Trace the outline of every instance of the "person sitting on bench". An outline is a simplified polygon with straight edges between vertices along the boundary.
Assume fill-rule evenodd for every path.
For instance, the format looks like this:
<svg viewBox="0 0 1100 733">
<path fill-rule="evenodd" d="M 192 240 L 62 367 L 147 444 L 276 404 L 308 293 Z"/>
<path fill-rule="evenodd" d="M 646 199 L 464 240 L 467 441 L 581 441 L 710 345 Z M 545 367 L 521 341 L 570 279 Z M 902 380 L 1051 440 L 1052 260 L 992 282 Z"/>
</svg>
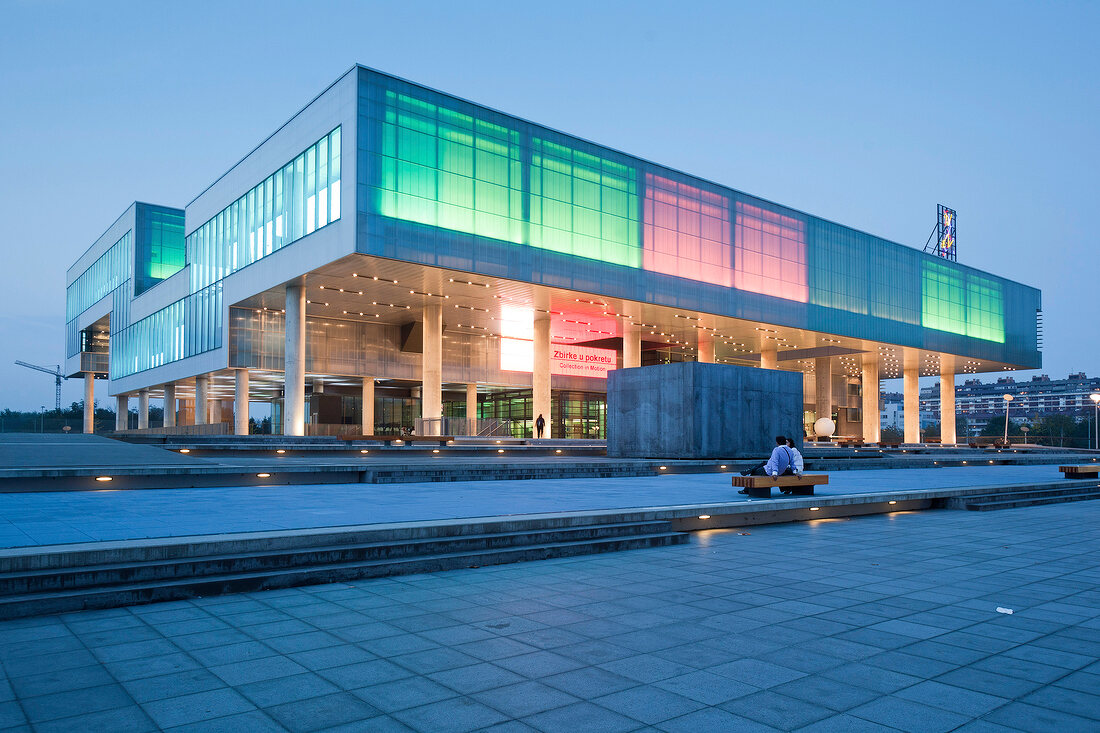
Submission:
<svg viewBox="0 0 1100 733">
<path fill-rule="evenodd" d="M 798 449 L 794 445 L 793 439 L 787 437 L 787 445 L 788 449 L 792 455 L 791 466 L 795 475 L 801 477 L 804 470 L 804 460 L 802 455 Z"/>
<path fill-rule="evenodd" d="M 776 477 L 782 475 L 792 475 L 796 473 L 794 465 L 794 456 L 787 444 L 786 436 L 776 436 L 776 446 L 773 450 L 769 459 L 746 471 L 740 473 L 744 476 L 769 476 Z M 739 493 L 747 494 L 747 489 L 742 489 Z"/>
</svg>

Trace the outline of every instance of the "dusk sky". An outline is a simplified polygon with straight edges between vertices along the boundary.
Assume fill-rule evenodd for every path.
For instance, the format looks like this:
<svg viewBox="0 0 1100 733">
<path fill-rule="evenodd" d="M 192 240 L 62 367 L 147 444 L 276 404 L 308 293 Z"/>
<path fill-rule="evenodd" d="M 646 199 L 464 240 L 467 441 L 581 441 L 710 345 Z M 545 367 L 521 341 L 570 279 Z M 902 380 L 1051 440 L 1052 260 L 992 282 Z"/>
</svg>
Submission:
<svg viewBox="0 0 1100 733">
<path fill-rule="evenodd" d="M 182 207 L 348 68 L 357 62 L 920 249 L 934 226 L 938 202 L 958 210 L 958 261 L 1042 289 L 1045 323 L 1044 372 L 1056 378 L 1074 370 L 1100 374 L 1100 257 L 1097 252 L 1100 151 L 1100 3 L 928 2 L 807 3 L 485 2 L 73 2 L 0 0 L 0 251 L 4 286 L 0 291 L 0 408 L 33 409 L 54 404 L 51 378 L 13 365 L 15 359 L 50 365 L 63 362 L 66 268 L 135 200 Z M 81 400 L 81 383 L 68 381 L 62 402 Z"/>
</svg>

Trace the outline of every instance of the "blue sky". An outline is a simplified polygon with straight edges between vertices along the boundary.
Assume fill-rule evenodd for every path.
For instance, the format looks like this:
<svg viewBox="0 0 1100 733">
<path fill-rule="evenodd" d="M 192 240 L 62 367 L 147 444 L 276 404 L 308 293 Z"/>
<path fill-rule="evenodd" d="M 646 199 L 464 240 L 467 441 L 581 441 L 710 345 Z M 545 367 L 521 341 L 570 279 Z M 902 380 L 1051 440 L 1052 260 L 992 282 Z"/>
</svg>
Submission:
<svg viewBox="0 0 1100 733">
<path fill-rule="evenodd" d="M 941 201 L 959 210 L 959 261 L 1042 288 L 1045 316 L 1044 373 L 1100 372 L 1097 236 L 1100 109 L 1100 3 L 928 2 L 697 2 L 300 2 L 90 3 L 8 0 L 0 1 L 0 251 L 5 286 L 0 289 L 0 407 L 31 409 L 53 404 L 50 378 L 12 365 L 14 358 L 45 364 L 62 360 L 65 268 L 135 199 L 181 207 L 356 61 L 912 246 L 923 246 Z M 81 399 L 79 383 L 66 383 L 64 402 Z"/>
</svg>

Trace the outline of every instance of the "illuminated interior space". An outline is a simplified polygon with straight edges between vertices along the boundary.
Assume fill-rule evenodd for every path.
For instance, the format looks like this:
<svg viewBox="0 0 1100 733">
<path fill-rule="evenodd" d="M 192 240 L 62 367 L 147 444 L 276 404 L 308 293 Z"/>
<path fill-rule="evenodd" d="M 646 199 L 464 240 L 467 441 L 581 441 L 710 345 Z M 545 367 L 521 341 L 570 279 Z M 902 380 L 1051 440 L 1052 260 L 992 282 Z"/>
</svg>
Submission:
<svg viewBox="0 0 1100 733">
<path fill-rule="evenodd" d="M 918 442 L 917 378 L 937 375 L 954 385 L 954 375 L 1040 366 L 1038 290 L 356 65 L 182 209 L 135 204 L 68 270 L 66 373 L 85 377 L 86 395 L 94 395 L 97 375 L 124 411 L 136 399 L 139 429 L 148 429 L 148 400 L 165 400 L 165 430 L 246 433 L 251 404 L 270 403 L 275 431 L 287 434 L 502 434 L 529 438 L 539 414 L 548 422 L 545 437 L 601 439 L 606 435 L 605 388 L 608 370 L 694 359 L 802 372 L 806 424 L 824 415 L 835 419 L 837 435 L 878 440 L 878 380 L 904 378 L 907 442 Z M 942 440 L 953 443 L 954 428 L 945 417 Z"/>
</svg>

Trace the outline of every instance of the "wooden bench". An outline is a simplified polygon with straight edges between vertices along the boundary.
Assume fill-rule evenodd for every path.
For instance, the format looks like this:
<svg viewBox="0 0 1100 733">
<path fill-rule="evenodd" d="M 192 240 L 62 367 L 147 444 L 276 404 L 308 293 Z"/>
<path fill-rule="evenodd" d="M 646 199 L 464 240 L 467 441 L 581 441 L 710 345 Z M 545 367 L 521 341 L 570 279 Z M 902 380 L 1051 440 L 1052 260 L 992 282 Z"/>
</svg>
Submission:
<svg viewBox="0 0 1100 733">
<path fill-rule="evenodd" d="M 1067 479 L 1095 479 L 1100 477 L 1100 465 L 1095 464 L 1091 465 L 1082 465 L 1060 466 L 1059 469 Z"/>
<path fill-rule="evenodd" d="M 787 475 L 775 477 L 767 476 L 731 476 L 732 487 L 744 488 L 747 495 L 758 498 L 771 498 L 771 488 L 776 487 L 787 490 L 797 495 L 810 496 L 814 495 L 814 486 L 828 484 L 828 475 L 819 475 L 804 474 L 803 476 Z"/>
<path fill-rule="evenodd" d="M 454 440 L 454 436 L 429 436 L 407 435 L 344 435 L 340 437 L 345 441 L 349 442 L 356 441 L 375 441 L 382 442 L 389 447 L 395 440 L 411 444 L 414 442 L 436 442 L 441 446 L 446 446 L 448 442 Z"/>
<path fill-rule="evenodd" d="M 880 448 L 884 448 L 899 449 L 900 447 L 900 443 L 895 443 L 879 442 L 878 445 Z"/>
</svg>

